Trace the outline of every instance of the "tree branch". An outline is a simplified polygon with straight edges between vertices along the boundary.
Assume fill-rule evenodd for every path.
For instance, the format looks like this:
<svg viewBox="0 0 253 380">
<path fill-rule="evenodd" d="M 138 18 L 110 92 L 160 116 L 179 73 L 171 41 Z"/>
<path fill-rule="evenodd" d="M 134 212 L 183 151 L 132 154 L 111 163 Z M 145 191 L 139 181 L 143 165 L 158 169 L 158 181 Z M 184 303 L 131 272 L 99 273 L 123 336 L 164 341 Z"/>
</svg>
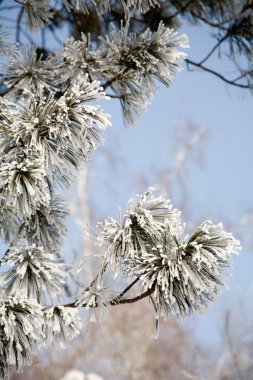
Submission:
<svg viewBox="0 0 253 380">
<path fill-rule="evenodd" d="M 187 66 L 190 65 L 200 68 L 202 70 L 210 73 L 227 83 L 235 86 L 241 88 L 248 89 L 252 89 L 253 87 L 253 85 L 247 85 L 239 83 L 234 82 L 236 81 L 230 80 L 228 79 L 221 74 L 209 68 L 208 68 L 200 63 L 197 63 L 189 59 L 184 60 L 186 61 Z"/>
<path fill-rule="evenodd" d="M 168 17 L 167 20 L 170 20 L 179 15 L 186 10 L 186 9 L 192 2 L 192 0 L 189 0 L 188 2 L 173 14 Z"/>
<path fill-rule="evenodd" d="M 155 288 L 154 286 L 150 289 L 149 289 L 145 292 L 135 297 L 131 298 L 119 299 L 122 294 L 122 296 L 140 279 L 138 278 L 137 278 L 117 297 L 108 303 L 108 306 L 116 306 L 122 304 L 128 304 L 137 302 L 149 296 L 153 293 Z M 71 303 L 63 305 L 65 307 L 69 307 L 74 308 L 78 307 L 75 303 L 74 301 L 73 303 Z M 85 307 L 88 305 L 84 304 L 80 307 Z M 93 306 L 95 308 L 99 306 L 96 304 Z"/>
<path fill-rule="evenodd" d="M 19 12 L 17 19 L 16 28 L 16 42 L 20 42 L 20 26 L 21 20 L 23 16 L 24 12 L 24 8 L 23 5 Z"/>
<path fill-rule="evenodd" d="M 118 302 L 120 298 L 121 299 L 137 282 L 138 282 L 139 278 L 138 276 L 134 281 L 127 286 L 120 294 L 116 297 L 115 298 L 112 302 Z"/>
<path fill-rule="evenodd" d="M 229 35 L 229 32 L 227 32 L 214 46 L 210 51 L 199 63 L 201 65 L 207 61 L 220 45 L 226 40 Z"/>
<path fill-rule="evenodd" d="M 204 17 L 195 13 L 194 11 L 189 12 L 196 18 L 200 20 L 210 26 L 214 28 L 217 28 L 226 31 L 229 29 L 223 26 L 223 25 L 231 21 L 232 19 L 232 18 L 223 21 L 219 23 L 216 23 L 212 22 Z"/>
</svg>

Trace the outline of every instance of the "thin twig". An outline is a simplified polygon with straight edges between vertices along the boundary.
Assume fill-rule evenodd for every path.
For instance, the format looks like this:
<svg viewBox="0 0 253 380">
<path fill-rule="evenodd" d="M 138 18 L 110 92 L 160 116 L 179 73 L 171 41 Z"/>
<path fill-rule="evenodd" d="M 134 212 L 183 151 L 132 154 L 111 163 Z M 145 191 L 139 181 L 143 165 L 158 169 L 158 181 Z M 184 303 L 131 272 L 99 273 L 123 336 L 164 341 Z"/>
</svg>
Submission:
<svg viewBox="0 0 253 380">
<path fill-rule="evenodd" d="M 184 60 L 186 61 L 187 65 L 192 65 L 199 68 L 204 71 L 208 72 L 214 75 L 222 80 L 227 83 L 235 86 L 241 88 L 248 89 L 252 89 L 252 86 L 250 85 L 246 85 L 238 83 L 236 83 L 232 80 L 230 80 L 225 77 L 221 74 L 199 63 L 193 61 L 189 59 Z"/>
<path fill-rule="evenodd" d="M 199 63 L 201 65 L 207 61 L 220 45 L 226 40 L 229 35 L 229 32 L 227 32 L 214 46 L 210 51 Z"/>
<path fill-rule="evenodd" d="M 103 89 L 107 89 L 106 88 L 111 86 L 116 80 L 123 79 L 124 74 L 128 71 L 128 70 L 127 66 L 122 72 L 118 74 L 114 77 L 103 84 L 102 85 Z"/>
<path fill-rule="evenodd" d="M 16 42 L 20 42 L 20 25 L 24 12 L 24 8 L 23 5 L 19 12 L 17 19 L 16 26 Z"/>
<path fill-rule="evenodd" d="M 189 0 L 188 2 L 173 14 L 166 18 L 166 22 L 168 20 L 170 20 L 175 17 L 179 15 L 186 10 L 186 9 L 192 2 L 192 0 Z"/>
<path fill-rule="evenodd" d="M 229 29 L 223 26 L 223 25 L 231 21 L 233 19 L 231 18 L 230 18 L 219 23 L 214 23 L 200 15 L 196 14 L 195 12 L 191 11 L 191 13 L 192 15 L 208 25 L 214 28 L 217 28 L 226 31 Z"/>
<path fill-rule="evenodd" d="M 117 301 L 115 301 L 115 299 L 109 302 L 108 301 L 108 306 L 116 306 L 122 304 L 128 304 L 137 302 L 149 296 L 153 293 L 155 288 L 153 287 L 150 289 L 149 289 L 145 292 L 133 298 L 120 299 Z M 63 305 L 65 307 L 69 307 L 74 308 L 79 307 L 81 306 L 77 306 L 75 302 L 71 303 Z M 98 307 L 98 305 L 96 303 L 95 305 L 91 307 L 94 308 Z M 84 304 L 80 307 L 87 307 L 87 306 L 88 305 Z"/>
<path fill-rule="evenodd" d="M 0 11 L 7 10 L 11 10 L 20 8 L 20 6 L 16 5 L 12 5 L 14 6 L 5 6 L 0 8 Z"/>
<path fill-rule="evenodd" d="M 132 283 L 131 283 L 113 300 L 111 301 L 116 303 L 134 286 L 137 282 L 138 282 L 139 278 L 138 276 Z"/>
</svg>

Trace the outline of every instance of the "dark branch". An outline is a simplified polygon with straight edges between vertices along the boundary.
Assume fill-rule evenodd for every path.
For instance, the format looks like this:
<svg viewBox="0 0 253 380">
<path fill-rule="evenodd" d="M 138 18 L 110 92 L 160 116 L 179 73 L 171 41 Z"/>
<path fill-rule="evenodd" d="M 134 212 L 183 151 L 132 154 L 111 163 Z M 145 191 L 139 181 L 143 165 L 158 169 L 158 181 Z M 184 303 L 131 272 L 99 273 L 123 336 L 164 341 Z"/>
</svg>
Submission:
<svg viewBox="0 0 253 380">
<path fill-rule="evenodd" d="M 24 7 L 22 7 L 19 12 L 17 19 L 16 28 L 16 42 L 20 42 L 20 25 L 24 12 Z"/>
<path fill-rule="evenodd" d="M 184 12 L 192 2 L 192 0 L 189 0 L 188 2 L 173 14 L 166 18 L 166 20 L 170 20 Z"/>
<path fill-rule="evenodd" d="M 189 59 L 186 59 L 187 66 L 190 65 L 197 67 L 202 70 L 210 73 L 227 83 L 231 85 L 233 85 L 240 88 L 248 89 L 252 89 L 253 85 L 247 85 L 239 83 L 237 83 L 233 80 L 230 80 L 225 77 L 221 74 L 199 63 L 197 63 Z"/>
<path fill-rule="evenodd" d="M 154 286 L 150 289 L 149 289 L 145 292 L 135 297 L 131 298 L 120 299 L 120 295 L 113 300 L 109 302 L 107 306 L 116 306 L 122 304 L 128 304 L 137 302 L 151 295 L 154 291 L 155 287 Z M 137 278 L 120 294 L 124 294 L 123 295 L 140 279 L 138 278 Z M 69 307 L 74 308 L 79 307 L 74 303 L 75 302 L 63 305 L 65 307 Z M 86 307 L 88 305 L 84 304 L 83 303 L 82 307 Z M 95 308 L 99 306 L 96 304 L 93 306 Z"/>
<path fill-rule="evenodd" d="M 138 282 L 139 278 L 138 276 L 136 279 L 123 290 L 112 302 L 116 302 L 117 303 L 131 288 Z"/>
<path fill-rule="evenodd" d="M 210 51 L 199 63 L 201 65 L 207 61 L 220 45 L 228 38 L 229 34 L 229 32 L 227 32 L 214 46 Z"/>
</svg>

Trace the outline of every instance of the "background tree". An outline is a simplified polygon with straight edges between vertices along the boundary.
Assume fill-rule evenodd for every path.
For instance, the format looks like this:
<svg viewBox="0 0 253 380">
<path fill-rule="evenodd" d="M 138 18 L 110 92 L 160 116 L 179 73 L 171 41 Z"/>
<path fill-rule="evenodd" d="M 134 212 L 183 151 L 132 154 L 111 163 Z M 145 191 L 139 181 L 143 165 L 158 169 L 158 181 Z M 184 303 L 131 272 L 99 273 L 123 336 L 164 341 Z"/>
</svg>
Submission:
<svg viewBox="0 0 253 380">
<path fill-rule="evenodd" d="M 170 85 L 175 69 L 183 55 L 176 50 L 176 46 L 185 46 L 182 40 L 174 35 L 160 23 L 156 32 L 143 30 L 130 35 L 131 21 L 128 16 L 119 33 L 116 28 L 108 39 L 103 37 L 101 46 L 97 47 L 93 38 L 89 44 L 84 34 L 79 42 L 69 38 L 63 49 L 54 55 L 39 56 L 39 51 L 33 47 L 24 48 L 23 54 L 15 53 L 4 75 L 4 81 L 9 88 L 3 92 L 1 128 L 3 133 L 2 144 L 3 157 L 2 178 L 3 210 L 9 213 L 2 230 L 9 233 L 3 237 L 13 244 L 1 261 L 13 265 L 11 269 L 2 275 L 3 299 L 3 352 L 6 357 L 2 365 L 7 372 L 6 364 L 19 366 L 30 360 L 29 347 L 34 340 L 41 340 L 44 336 L 37 336 L 32 328 L 33 319 L 26 332 L 30 340 L 25 348 L 15 339 L 15 332 L 8 336 L 5 313 L 16 314 L 16 322 L 20 311 L 24 313 L 20 324 L 29 324 L 25 317 L 28 309 L 30 316 L 38 300 L 43 306 L 41 320 L 46 335 L 52 334 L 54 339 L 61 340 L 60 327 L 47 331 L 50 321 L 61 321 L 61 325 L 70 329 L 63 334 L 71 338 L 80 327 L 74 311 L 65 307 L 100 305 L 102 309 L 109 304 L 132 302 L 154 294 L 153 304 L 158 317 L 174 310 L 178 315 L 197 310 L 217 291 L 216 283 L 220 283 L 220 264 L 225 264 L 233 250 L 234 241 L 231 235 L 224 232 L 221 226 L 215 226 L 208 222 L 202 225 L 188 241 L 181 241 L 181 223 L 177 213 L 164 198 L 153 198 L 150 190 L 128 209 L 121 224 L 111 219 L 104 221 L 99 241 L 107 244 L 108 248 L 97 277 L 74 303 L 46 308 L 47 299 L 42 296 L 46 289 L 52 297 L 60 291 L 64 275 L 58 264 L 60 239 L 63 230 L 62 217 L 65 213 L 61 199 L 55 195 L 56 184 L 65 184 L 69 183 L 68 173 L 79 167 L 80 159 L 86 160 L 90 151 L 99 140 L 99 131 L 94 125 L 105 127 L 108 123 L 107 117 L 98 109 L 84 104 L 88 100 L 97 100 L 105 97 L 94 78 L 99 79 L 105 89 L 110 87 L 113 92 L 112 97 L 120 98 L 127 123 L 133 124 L 136 114 L 145 108 L 148 99 L 155 89 L 154 77 L 166 85 Z M 141 295 L 130 299 L 123 298 L 125 291 L 115 295 L 104 289 L 103 277 L 110 263 L 118 275 L 123 274 L 134 278 L 132 285 L 140 281 L 144 288 Z M 21 6 L 17 22 L 17 40 L 20 40 L 22 15 L 26 12 L 30 27 L 36 29 L 49 20 L 51 13 L 48 3 L 26 2 Z M 24 289 L 24 298 L 22 302 L 14 296 L 20 288 Z M 57 274 L 58 284 L 51 280 Z M 58 68 L 54 73 L 49 69 L 53 66 Z M 7 294 L 12 297 L 5 303 Z M 65 2 L 66 9 L 70 11 L 69 5 Z M 11 349 L 12 361 L 8 356 Z M 129 11 L 123 14 L 129 16 Z M 49 253 L 42 251 L 46 248 Z"/>
</svg>

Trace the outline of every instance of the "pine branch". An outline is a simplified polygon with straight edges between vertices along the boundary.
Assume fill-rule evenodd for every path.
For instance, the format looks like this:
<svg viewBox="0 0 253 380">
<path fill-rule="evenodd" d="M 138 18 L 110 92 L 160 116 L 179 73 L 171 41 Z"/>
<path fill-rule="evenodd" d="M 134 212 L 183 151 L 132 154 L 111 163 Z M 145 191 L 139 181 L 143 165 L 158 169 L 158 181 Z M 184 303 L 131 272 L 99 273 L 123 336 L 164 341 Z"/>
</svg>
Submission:
<svg viewBox="0 0 253 380">
<path fill-rule="evenodd" d="M 155 286 L 154 286 L 146 291 L 137 296 L 132 298 L 118 299 L 123 293 L 123 295 L 140 279 L 137 279 L 132 283 L 117 297 L 113 300 L 109 302 L 107 306 L 117 306 L 123 304 L 129 304 L 137 302 L 149 296 L 154 292 L 155 288 Z M 76 303 L 71 303 L 63 305 L 64 307 L 77 308 L 77 307 Z M 83 307 L 87 307 L 86 303 L 81 306 Z M 93 307 L 97 308 L 98 306 L 96 303 Z"/>
</svg>

